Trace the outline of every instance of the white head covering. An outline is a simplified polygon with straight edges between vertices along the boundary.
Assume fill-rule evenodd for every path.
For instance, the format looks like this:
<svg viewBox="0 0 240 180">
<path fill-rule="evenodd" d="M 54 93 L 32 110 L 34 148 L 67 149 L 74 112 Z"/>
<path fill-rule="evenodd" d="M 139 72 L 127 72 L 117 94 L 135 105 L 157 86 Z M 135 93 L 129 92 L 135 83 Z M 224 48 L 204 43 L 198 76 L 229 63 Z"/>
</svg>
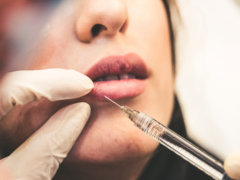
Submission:
<svg viewBox="0 0 240 180">
<path fill-rule="evenodd" d="M 172 18 L 174 36 L 175 38 L 176 62 L 176 92 L 181 105 L 188 135 L 191 138 L 206 149 L 224 159 L 231 151 L 240 150 L 240 0 L 176 0 L 176 6 L 170 3 L 170 10 Z"/>
</svg>

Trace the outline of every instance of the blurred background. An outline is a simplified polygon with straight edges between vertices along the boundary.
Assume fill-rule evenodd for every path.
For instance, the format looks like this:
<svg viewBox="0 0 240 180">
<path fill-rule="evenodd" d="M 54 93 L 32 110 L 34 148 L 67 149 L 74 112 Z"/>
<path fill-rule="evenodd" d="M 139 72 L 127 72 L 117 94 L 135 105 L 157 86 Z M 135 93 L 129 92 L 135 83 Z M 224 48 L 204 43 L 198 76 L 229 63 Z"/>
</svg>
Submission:
<svg viewBox="0 0 240 180">
<path fill-rule="evenodd" d="M 54 10 L 61 1 L 62 0 L 0 0 L 0 67 L 2 70 L 5 66 L 5 71 L 10 71 L 20 69 L 24 69 L 31 53 L 31 50 L 36 46 L 40 36 L 39 35 L 47 21 L 51 16 L 53 14 Z"/>
</svg>

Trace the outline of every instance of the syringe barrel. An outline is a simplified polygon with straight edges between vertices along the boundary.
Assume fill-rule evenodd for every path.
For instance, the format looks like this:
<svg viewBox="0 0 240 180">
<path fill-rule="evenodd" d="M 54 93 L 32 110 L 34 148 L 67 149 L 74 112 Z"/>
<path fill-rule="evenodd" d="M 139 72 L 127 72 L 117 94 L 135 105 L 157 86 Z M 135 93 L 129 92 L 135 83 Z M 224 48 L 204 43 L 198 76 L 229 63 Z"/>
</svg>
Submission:
<svg viewBox="0 0 240 180">
<path fill-rule="evenodd" d="M 166 147 L 174 152 L 207 174 L 213 178 L 217 180 L 231 180 L 227 175 L 226 177 L 223 167 L 222 163 L 218 161 L 214 158 L 198 148 L 194 145 L 185 139 L 157 121 L 150 117 L 144 113 L 140 112 L 137 116 L 134 116 L 133 122 L 142 130 L 149 135 Z"/>
</svg>

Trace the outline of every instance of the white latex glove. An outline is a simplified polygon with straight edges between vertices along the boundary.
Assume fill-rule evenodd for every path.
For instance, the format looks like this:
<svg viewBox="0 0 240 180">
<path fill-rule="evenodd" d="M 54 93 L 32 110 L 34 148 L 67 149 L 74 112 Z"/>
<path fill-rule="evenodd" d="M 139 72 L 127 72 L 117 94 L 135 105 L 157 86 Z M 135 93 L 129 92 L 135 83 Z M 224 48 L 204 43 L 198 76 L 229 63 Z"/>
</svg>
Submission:
<svg viewBox="0 0 240 180">
<path fill-rule="evenodd" d="M 4 172 L 8 172 L 12 179 L 37 180 L 49 180 L 54 176 L 60 164 L 71 149 L 82 130 L 90 114 L 90 108 L 88 104 L 84 103 L 78 103 L 69 105 L 61 109 L 57 112 L 38 130 L 9 156 L 0 161 L 0 179 L 6 179 Z M 0 114 L 2 118 L 0 121 L 5 121 L 4 117 L 16 105 L 22 105 L 32 101 L 37 100 L 43 97 L 52 101 L 78 98 L 90 92 L 93 87 L 93 84 L 91 80 L 82 74 L 72 70 L 56 69 L 50 69 L 46 70 L 26 71 L 11 72 L 5 77 L 0 87 Z"/>
</svg>

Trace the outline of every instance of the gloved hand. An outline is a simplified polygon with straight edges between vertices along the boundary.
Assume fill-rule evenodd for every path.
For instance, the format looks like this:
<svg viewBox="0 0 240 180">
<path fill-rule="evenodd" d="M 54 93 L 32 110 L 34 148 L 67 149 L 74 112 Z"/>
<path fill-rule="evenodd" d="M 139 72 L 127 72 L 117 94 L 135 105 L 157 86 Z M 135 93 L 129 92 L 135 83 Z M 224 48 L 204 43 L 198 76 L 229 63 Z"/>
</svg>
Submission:
<svg viewBox="0 0 240 180">
<path fill-rule="evenodd" d="M 235 152 L 234 152 L 227 157 L 224 163 L 224 168 L 227 174 L 232 178 L 238 180 L 240 180 L 240 150 Z"/>
<path fill-rule="evenodd" d="M 11 155 L 0 160 L 0 179 L 14 179 L 49 180 L 54 176 L 60 164 L 71 149 L 82 130 L 90 114 L 90 108 L 88 104 L 84 103 L 76 103 L 67 106 L 59 110 L 38 130 L 19 147 Z M 8 120 L 7 116 L 17 105 L 21 105 L 44 98 L 53 101 L 78 98 L 85 95 L 90 92 L 93 87 L 93 84 L 91 80 L 82 74 L 72 70 L 56 69 L 46 69 L 48 70 L 25 71 L 12 72 L 7 75 L 3 79 L 0 86 L 0 123 Z M 5 122 L 5 124 L 11 123 L 13 122 Z"/>
</svg>

